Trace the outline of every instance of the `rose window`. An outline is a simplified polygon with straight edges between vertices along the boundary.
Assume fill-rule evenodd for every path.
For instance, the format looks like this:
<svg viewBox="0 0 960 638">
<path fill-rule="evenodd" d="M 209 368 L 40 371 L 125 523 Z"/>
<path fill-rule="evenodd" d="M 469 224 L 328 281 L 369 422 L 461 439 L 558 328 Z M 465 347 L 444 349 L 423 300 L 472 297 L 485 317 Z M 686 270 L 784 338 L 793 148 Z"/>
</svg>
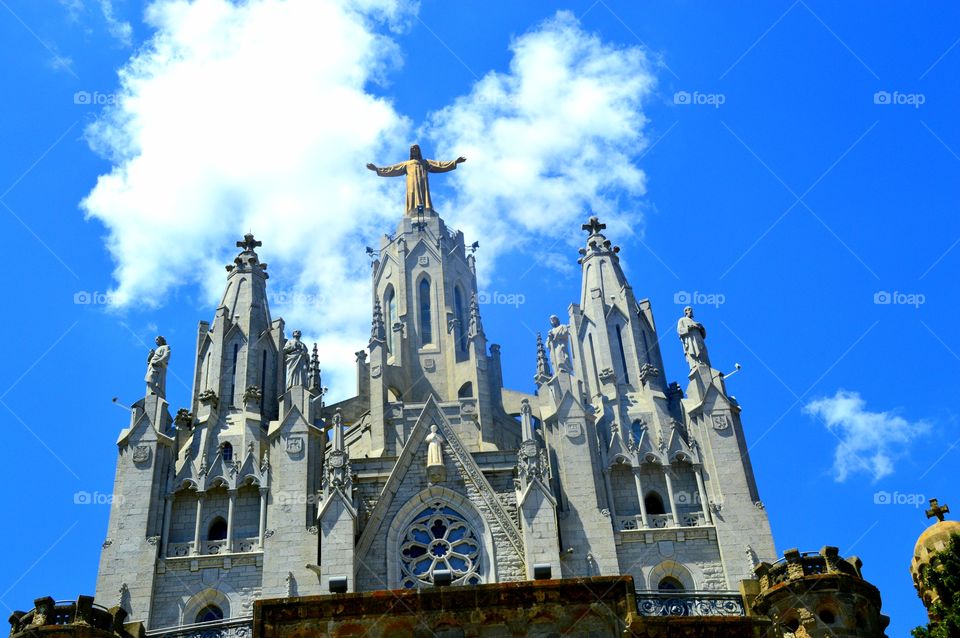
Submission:
<svg viewBox="0 0 960 638">
<path fill-rule="evenodd" d="M 480 544 L 472 528 L 461 514 L 442 502 L 435 502 L 429 507 L 421 511 L 408 526 L 403 536 L 400 547 L 402 576 L 401 585 L 405 588 L 415 588 L 425 585 L 433 585 L 433 574 L 435 570 L 448 570 L 452 576 L 452 585 L 480 584 Z"/>
</svg>

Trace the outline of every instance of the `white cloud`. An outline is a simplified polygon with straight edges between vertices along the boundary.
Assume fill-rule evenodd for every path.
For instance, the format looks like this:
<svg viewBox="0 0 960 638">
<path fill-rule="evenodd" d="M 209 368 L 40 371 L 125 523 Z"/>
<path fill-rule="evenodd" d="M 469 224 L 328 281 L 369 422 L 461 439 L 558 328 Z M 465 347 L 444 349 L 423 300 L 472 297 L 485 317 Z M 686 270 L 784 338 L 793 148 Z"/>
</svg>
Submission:
<svg viewBox="0 0 960 638">
<path fill-rule="evenodd" d="M 579 226 L 590 210 L 600 215 L 616 236 L 625 239 L 640 220 L 637 198 L 645 193 L 645 175 L 633 162 L 649 142 L 644 135 L 646 120 L 640 107 L 655 85 L 646 54 L 637 47 L 617 47 L 584 30 L 572 14 L 563 11 L 512 41 L 513 56 L 507 73 L 490 72 L 476 83 L 470 93 L 432 115 L 426 129 L 443 157 L 465 155 L 469 160 L 452 180 L 457 193 L 456 203 L 445 208 L 446 217 L 470 235 L 484 237 L 484 261 L 491 264 L 497 251 L 535 236 L 582 241 Z"/>
<path fill-rule="evenodd" d="M 132 43 L 132 27 L 129 22 L 116 18 L 113 0 L 96 0 L 109 34 L 123 45 L 129 47 Z M 85 0 L 59 0 L 59 2 L 66 10 L 70 19 L 75 22 L 80 22 L 82 16 L 86 10 Z"/>
<path fill-rule="evenodd" d="M 211 302 L 219 298 L 234 240 L 250 228 L 264 243 L 260 256 L 270 263 L 271 310 L 318 342 L 334 399 L 352 393 L 354 354 L 369 336 L 369 267 L 363 248 L 394 228 L 402 212 L 402 180 L 376 179 L 364 166 L 369 161 L 395 161 L 413 139 L 411 122 L 374 91 L 395 70 L 402 55 L 390 34 L 412 20 L 417 5 L 401 0 L 254 0 L 237 4 L 224 0 L 157 0 L 147 8 L 146 20 L 156 33 L 120 72 L 119 102 L 87 131 L 91 146 L 115 163 L 82 203 L 85 213 L 106 225 L 108 247 L 116 263 L 113 302 L 119 308 L 160 305 L 180 285 L 200 285 Z M 628 209 L 617 217 L 623 231 L 638 215 L 629 208 L 644 191 L 644 175 L 630 161 L 645 146 L 641 101 L 653 83 L 640 49 L 614 47 L 583 31 L 569 14 L 563 13 L 515 40 L 509 73 L 488 74 L 465 96 L 435 113 L 421 133 L 436 140 L 439 152 L 468 155 L 470 162 L 443 180 L 456 194 L 455 201 L 439 205 L 451 224 L 484 241 L 484 264 L 492 268 L 494 249 L 522 233 L 528 239 L 574 235 L 588 207 L 610 218 L 618 205 Z"/>
<path fill-rule="evenodd" d="M 839 439 L 834 458 L 833 470 L 835 481 L 844 482 L 852 473 L 863 472 L 878 480 L 893 473 L 895 461 L 906 453 L 907 446 L 915 439 L 929 431 L 929 425 L 922 421 L 912 422 L 890 412 L 872 412 L 866 409 L 866 404 L 859 393 L 840 389 L 834 396 L 812 401 L 805 406 L 803 411 L 822 420 L 828 429 Z"/>
<path fill-rule="evenodd" d="M 107 26 L 108 32 L 123 45 L 128 46 L 132 45 L 132 27 L 128 22 L 117 19 L 114 13 L 114 8 L 111 0 L 99 0 L 100 9 Z"/>
</svg>

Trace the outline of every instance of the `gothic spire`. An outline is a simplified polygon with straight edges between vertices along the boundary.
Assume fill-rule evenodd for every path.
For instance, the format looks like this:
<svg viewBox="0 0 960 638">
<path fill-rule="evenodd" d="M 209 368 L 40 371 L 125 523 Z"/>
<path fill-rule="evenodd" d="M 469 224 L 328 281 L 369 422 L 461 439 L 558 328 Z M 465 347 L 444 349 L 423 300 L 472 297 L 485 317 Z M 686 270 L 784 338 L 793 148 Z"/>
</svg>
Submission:
<svg viewBox="0 0 960 638">
<path fill-rule="evenodd" d="M 475 291 L 471 296 L 470 309 L 470 314 L 468 336 L 471 338 L 478 336 L 485 336 L 482 325 L 480 316 L 478 299 Z"/>
<path fill-rule="evenodd" d="M 314 342 L 312 350 L 308 375 L 308 388 L 310 391 L 315 393 L 320 391 L 321 387 L 321 371 L 319 365 L 318 347 L 316 342 Z"/>
<path fill-rule="evenodd" d="M 541 384 L 553 376 L 552 375 L 541 333 L 539 331 L 536 336 L 537 338 L 537 369 L 535 377 L 535 381 L 538 385 Z"/>
<path fill-rule="evenodd" d="M 371 329 L 371 336 L 370 340 L 371 344 L 374 342 L 385 342 L 386 338 L 386 332 L 384 322 L 384 318 L 379 298 L 375 299 Z"/>
</svg>

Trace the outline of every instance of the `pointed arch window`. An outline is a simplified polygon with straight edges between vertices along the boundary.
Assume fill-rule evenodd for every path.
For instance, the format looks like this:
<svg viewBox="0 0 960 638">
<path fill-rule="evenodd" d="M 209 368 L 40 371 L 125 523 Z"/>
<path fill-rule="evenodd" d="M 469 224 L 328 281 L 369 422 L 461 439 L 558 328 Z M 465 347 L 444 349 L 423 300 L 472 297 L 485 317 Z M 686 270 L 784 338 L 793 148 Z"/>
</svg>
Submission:
<svg viewBox="0 0 960 638">
<path fill-rule="evenodd" d="M 420 281 L 419 288 L 419 317 L 421 345 L 427 345 L 433 343 L 432 334 L 431 307 L 431 287 L 429 279 L 425 277 Z"/>
<path fill-rule="evenodd" d="M 395 353 L 394 334 L 393 326 L 398 322 L 398 315 L 396 295 L 392 285 L 387 287 L 384 296 L 384 301 L 383 305 L 386 310 L 387 325 L 386 326 L 386 336 L 388 353 Z"/>
<path fill-rule="evenodd" d="M 595 354 L 594 344 L 592 334 L 588 334 L 588 341 L 592 365 L 595 379 L 597 385 L 596 389 L 596 393 L 600 393 L 601 383 L 600 385 L 599 371 L 597 365 Z"/>
<path fill-rule="evenodd" d="M 222 443 L 222 457 L 223 461 L 227 462 L 231 462 L 233 459 L 233 446 L 229 443 Z"/>
<path fill-rule="evenodd" d="M 629 385 L 630 381 L 622 335 L 621 324 L 616 324 L 616 332 L 620 356 L 623 372 L 624 382 Z"/>
<path fill-rule="evenodd" d="M 457 337 L 458 349 L 462 352 L 467 351 L 466 334 L 466 319 L 464 311 L 463 297 L 459 286 L 454 288 L 455 314 L 457 321 Z"/>
</svg>

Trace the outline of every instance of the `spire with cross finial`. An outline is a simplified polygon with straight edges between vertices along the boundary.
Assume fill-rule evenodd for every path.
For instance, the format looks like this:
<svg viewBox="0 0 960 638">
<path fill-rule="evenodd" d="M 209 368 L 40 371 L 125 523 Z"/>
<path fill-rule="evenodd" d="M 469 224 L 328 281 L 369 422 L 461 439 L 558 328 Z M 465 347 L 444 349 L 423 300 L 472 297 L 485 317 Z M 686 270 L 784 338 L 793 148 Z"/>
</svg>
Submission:
<svg viewBox="0 0 960 638">
<path fill-rule="evenodd" d="M 587 223 L 582 224 L 581 228 L 589 233 L 590 236 L 597 235 L 603 230 L 606 229 L 606 225 L 600 222 L 597 216 L 591 216 Z"/>
<path fill-rule="evenodd" d="M 255 239 L 252 232 L 248 232 L 241 241 L 236 241 L 236 247 L 244 249 L 244 252 L 253 252 L 258 247 L 262 247 L 262 242 Z"/>
<path fill-rule="evenodd" d="M 944 521 L 944 514 L 951 512 L 948 505 L 939 506 L 937 497 L 929 500 L 931 508 L 925 512 L 927 518 L 937 518 L 939 522 Z"/>
</svg>

